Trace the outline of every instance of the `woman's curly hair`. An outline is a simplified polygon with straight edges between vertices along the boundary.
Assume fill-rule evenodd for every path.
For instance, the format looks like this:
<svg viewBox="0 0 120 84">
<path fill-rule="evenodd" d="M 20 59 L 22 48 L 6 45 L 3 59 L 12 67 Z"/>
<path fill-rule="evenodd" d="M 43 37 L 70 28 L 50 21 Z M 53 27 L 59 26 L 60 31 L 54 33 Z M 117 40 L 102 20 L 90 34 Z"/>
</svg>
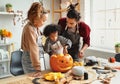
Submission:
<svg viewBox="0 0 120 84">
<path fill-rule="evenodd" d="M 54 24 L 50 24 L 48 25 L 44 28 L 43 34 L 47 37 L 52 33 L 57 32 L 58 30 L 58 34 L 61 28 L 59 25 Z"/>
<path fill-rule="evenodd" d="M 28 9 L 27 19 L 32 22 L 34 22 L 34 19 L 39 18 L 41 18 L 43 14 L 46 14 L 47 12 L 44 8 L 42 3 L 38 2 L 34 2 L 31 6 L 29 10 Z"/>
</svg>

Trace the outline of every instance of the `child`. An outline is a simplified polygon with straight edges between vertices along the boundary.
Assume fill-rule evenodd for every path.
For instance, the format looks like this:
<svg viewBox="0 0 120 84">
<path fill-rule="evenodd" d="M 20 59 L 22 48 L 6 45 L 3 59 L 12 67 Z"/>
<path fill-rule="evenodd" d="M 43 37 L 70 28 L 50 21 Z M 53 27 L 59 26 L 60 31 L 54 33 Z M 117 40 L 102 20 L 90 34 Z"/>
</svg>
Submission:
<svg viewBox="0 0 120 84">
<path fill-rule="evenodd" d="M 72 44 L 71 40 L 67 39 L 64 37 L 58 35 L 59 33 L 60 26 L 53 24 L 49 24 L 51 25 L 47 25 L 44 30 L 44 32 L 43 32 L 46 37 L 47 37 L 46 42 L 44 47 L 46 52 L 51 56 L 53 54 L 65 54 L 69 52 L 66 50 L 70 48 Z"/>
</svg>

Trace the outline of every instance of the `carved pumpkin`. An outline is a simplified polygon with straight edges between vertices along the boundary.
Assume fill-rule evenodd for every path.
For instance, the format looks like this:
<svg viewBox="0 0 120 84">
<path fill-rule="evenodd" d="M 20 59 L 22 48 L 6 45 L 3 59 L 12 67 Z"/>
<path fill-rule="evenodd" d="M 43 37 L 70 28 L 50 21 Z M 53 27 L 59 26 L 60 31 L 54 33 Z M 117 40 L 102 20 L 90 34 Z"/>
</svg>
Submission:
<svg viewBox="0 0 120 84">
<path fill-rule="evenodd" d="M 68 54 L 64 55 L 65 54 L 61 54 L 57 55 L 52 55 L 50 59 L 50 65 L 52 70 L 58 72 L 65 72 L 71 69 L 73 65 L 73 61 L 72 57 Z"/>
</svg>

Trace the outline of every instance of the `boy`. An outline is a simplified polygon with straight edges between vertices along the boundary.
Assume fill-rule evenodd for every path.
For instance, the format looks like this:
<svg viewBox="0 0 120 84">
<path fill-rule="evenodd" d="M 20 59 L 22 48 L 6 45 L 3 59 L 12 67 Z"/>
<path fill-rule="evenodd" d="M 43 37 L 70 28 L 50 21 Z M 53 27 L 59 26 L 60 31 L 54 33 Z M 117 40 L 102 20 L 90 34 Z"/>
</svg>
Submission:
<svg viewBox="0 0 120 84">
<path fill-rule="evenodd" d="M 59 36 L 59 32 L 60 26 L 53 24 L 49 24 L 51 25 L 47 25 L 44 30 L 43 33 L 47 38 L 45 44 L 44 48 L 47 53 L 51 56 L 53 54 L 65 54 L 69 52 L 66 50 L 70 48 L 72 44 L 71 40 L 64 38 L 66 37 Z"/>
</svg>

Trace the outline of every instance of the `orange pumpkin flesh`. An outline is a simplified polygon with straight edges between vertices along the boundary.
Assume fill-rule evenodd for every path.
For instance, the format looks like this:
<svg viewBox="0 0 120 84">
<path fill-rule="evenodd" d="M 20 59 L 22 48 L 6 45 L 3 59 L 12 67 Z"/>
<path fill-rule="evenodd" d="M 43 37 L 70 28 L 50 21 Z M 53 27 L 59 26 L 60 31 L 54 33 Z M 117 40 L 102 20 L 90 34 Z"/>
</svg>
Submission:
<svg viewBox="0 0 120 84">
<path fill-rule="evenodd" d="M 56 72 L 65 72 L 71 69 L 73 65 L 73 61 L 72 57 L 68 54 L 64 55 L 65 54 L 62 54 L 58 55 L 52 55 L 50 59 L 50 65 L 52 70 Z"/>
</svg>

